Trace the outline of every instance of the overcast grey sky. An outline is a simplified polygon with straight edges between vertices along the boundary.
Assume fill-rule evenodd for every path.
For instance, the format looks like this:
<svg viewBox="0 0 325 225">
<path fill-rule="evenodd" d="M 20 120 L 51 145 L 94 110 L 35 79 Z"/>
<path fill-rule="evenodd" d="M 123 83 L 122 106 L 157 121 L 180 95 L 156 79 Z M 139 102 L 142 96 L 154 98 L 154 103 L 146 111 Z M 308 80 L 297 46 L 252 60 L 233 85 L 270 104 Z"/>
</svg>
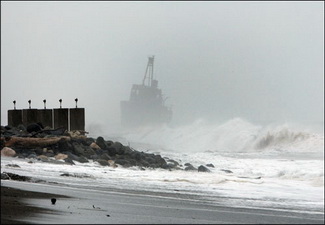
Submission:
<svg viewBox="0 0 325 225">
<path fill-rule="evenodd" d="M 147 56 L 155 55 L 154 77 L 159 80 L 159 86 L 168 99 L 166 103 L 173 106 L 174 123 L 190 122 L 198 118 L 204 118 L 214 121 L 228 120 L 234 117 L 239 117 L 252 121 L 305 121 L 316 122 L 323 121 L 324 113 L 324 1 L 312 2 L 221 2 L 215 1 L 201 2 L 75 2 L 11 2 L 1 1 L 1 125 L 7 125 L 7 110 L 13 108 L 13 100 L 17 101 L 16 108 L 28 108 L 28 100 L 32 99 L 32 108 L 43 108 L 43 99 L 47 99 L 47 108 L 59 108 L 59 98 L 63 99 L 62 107 L 75 107 L 74 98 L 79 97 L 78 107 L 86 107 L 86 127 L 93 123 L 108 125 L 118 123 L 120 119 L 120 100 L 128 100 L 132 84 L 142 82 L 147 62 Z"/>
</svg>

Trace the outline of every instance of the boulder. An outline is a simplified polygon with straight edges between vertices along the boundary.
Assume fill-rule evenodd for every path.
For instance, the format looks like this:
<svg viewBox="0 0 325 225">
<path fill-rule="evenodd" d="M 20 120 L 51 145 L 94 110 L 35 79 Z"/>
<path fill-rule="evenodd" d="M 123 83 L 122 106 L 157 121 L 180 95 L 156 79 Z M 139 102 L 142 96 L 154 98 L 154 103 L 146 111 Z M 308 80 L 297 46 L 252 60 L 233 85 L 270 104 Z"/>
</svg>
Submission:
<svg viewBox="0 0 325 225">
<path fill-rule="evenodd" d="M 40 131 L 44 128 L 42 124 L 40 123 L 31 123 L 33 124 L 29 124 L 26 128 L 27 132 L 31 133 L 34 132 L 38 132 Z"/>
<path fill-rule="evenodd" d="M 54 156 L 56 160 L 63 160 L 69 157 L 68 156 L 68 155 L 60 153 Z"/>
<path fill-rule="evenodd" d="M 102 154 L 99 158 L 105 160 L 111 160 L 111 157 L 106 153 Z"/>
<path fill-rule="evenodd" d="M 108 161 L 109 160 L 102 159 L 98 159 L 97 161 L 100 165 L 105 166 L 109 166 L 110 165 Z"/>
<path fill-rule="evenodd" d="M 197 170 L 193 165 L 189 163 L 185 163 L 184 165 L 186 166 L 185 169 L 186 171 Z"/>
<path fill-rule="evenodd" d="M 38 157 L 37 155 L 37 159 L 38 159 L 44 162 L 48 162 L 49 160 L 47 156 L 43 155 L 39 155 Z"/>
<path fill-rule="evenodd" d="M 209 169 L 202 165 L 201 164 L 198 168 L 198 172 L 211 172 Z"/>
<path fill-rule="evenodd" d="M 205 165 L 208 167 L 214 168 L 215 166 L 211 163 Z"/>
<path fill-rule="evenodd" d="M 90 147 L 95 150 L 97 150 L 102 149 L 94 142 L 90 144 Z"/>
<path fill-rule="evenodd" d="M 1 151 L 1 156 L 12 157 L 14 157 L 16 155 L 16 151 L 8 147 L 4 147 Z"/>
<path fill-rule="evenodd" d="M 96 140 L 96 144 L 102 149 L 107 149 L 108 146 L 107 145 L 103 137 L 99 136 Z"/>
</svg>

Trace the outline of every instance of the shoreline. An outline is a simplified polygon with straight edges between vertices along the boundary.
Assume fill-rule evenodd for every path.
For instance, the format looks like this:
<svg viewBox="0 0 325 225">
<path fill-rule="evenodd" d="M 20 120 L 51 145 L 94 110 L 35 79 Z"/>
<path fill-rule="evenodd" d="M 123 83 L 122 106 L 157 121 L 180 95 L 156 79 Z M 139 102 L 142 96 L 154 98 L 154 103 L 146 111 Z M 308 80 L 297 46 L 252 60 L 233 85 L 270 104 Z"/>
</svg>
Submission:
<svg viewBox="0 0 325 225">
<path fill-rule="evenodd" d="M 49 224 L 67 224 L 71 223 L 88 224 L 169 224 L 218 224 L 257 223 L 314 224 L 323 224 L 324 220 L 324 214 L 311 214 L 302 212 L 298 213 L 278 211 L 274 210 L 240 208 L 225 206 L 212 206 L 199 201 L 195 202 L 185 198 L 173 196 L 166 196 L 162 198 L 158 192 L 157 196 L 150 194 L 146 195 L 145 191 L 141 192 L 134 191 L 130 193 L 120 192 L 116 190 L 112 192 L 109 188 L 105 191 L 100 191 L 45 184 L 16 181 L 1 181 L 1 190 L 8 190 L 12 191 L 10 200 L 12 203 L 11 207 L 15 207 L 15 201 L 21 202 L 19 208 L 10 208 L 14 210 L 10 214 L 4 215 L 9 210 L 2 211 L 9 205 L 1 206 L 2 210 L 1 223 L 36 224 L 34 223 Z M 12 213 L 18 210 L 26 213 L 17 218 Z M 58 199 L 56 205 L 51 205 L 50 200 L 55 195 Z M 53 193 L 61 193 L 57 196 Z M 34 193 L 29 191 L 34 189 Z"/>
</svg>

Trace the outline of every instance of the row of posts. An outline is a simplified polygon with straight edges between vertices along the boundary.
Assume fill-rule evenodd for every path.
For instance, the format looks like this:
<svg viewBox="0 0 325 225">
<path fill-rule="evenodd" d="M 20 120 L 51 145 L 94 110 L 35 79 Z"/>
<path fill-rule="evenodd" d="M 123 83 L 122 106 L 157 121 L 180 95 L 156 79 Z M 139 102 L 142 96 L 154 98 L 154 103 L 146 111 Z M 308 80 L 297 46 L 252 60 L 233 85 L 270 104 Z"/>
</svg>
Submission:
<svg viewBox="0 0 325 225">
<path fill-rule="evenodd" d="M 25 127 L 32 123 L 38 123 L 38 122 L 42 123 L 43 127 L 49 127 L 55 129 L 63 127 L 68 131 L 75 130 L 85 130 L 85 108 L 77 108 L 77 103 L 78 99 L 75 99 L 76 103 L 76 108 L 62 108 L 62 99 L 60 99 L 60 108 L 46 109 L 46 100 L 43 100 L 44 104 L 44 109 L 35 109 L 31 108 L 31 100 L 28 101 L 29 105 L 29 109 L 16 109 L 16 101 L 13 101 L 14 105 L 14 110 L 8 110 L 8 125 L 13 127 L 17 127 L 21 124 L 25 126 Z"/>
</svg>

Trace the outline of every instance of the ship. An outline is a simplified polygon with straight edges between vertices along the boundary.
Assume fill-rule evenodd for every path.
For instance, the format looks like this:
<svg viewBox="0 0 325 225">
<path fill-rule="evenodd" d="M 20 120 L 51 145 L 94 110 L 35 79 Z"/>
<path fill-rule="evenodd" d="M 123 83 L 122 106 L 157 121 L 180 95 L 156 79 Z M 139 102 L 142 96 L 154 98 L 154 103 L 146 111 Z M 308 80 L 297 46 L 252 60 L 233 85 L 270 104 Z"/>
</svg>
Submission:
<svg viewBox="0 0 325 225">
<path fill-rule="evenodd" d="M 158 88 L 158 81 L 153 77 L 154 67 L 154 56 L 149 56 L 147 65 L 144 77 L 143 76 L 142 84 L 133 84 L 131 90 L 130 97 L 128 101 L 120 101 L 121 117 L 121 125 L 124 127 L 134 127 L 153 126 L 165 124 L 171 122 L 172 116 L 172 111 L 171 107 L 166 106 L 165 103 L 167 97 L 163 98 L 162 90 Z"/>
</svg>

